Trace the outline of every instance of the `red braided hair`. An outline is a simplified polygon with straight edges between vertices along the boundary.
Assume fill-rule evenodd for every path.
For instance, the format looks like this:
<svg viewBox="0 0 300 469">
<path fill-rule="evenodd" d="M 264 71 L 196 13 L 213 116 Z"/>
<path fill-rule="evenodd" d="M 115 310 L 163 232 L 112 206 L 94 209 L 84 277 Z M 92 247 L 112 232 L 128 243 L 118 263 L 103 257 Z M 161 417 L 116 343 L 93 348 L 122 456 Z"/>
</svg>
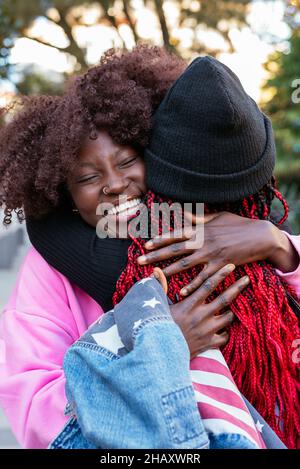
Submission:
<svg viewBox="0 0 300 469">
<path fill-rule="evenodd" d="M 292 360 L 294 339 L 300 338 L 298 321 L 288 302 L 285 291 L 295 294 L 276 274 L 273 267 L 266 262 L 256 262 L 251 264 L 237 267 L 217 288 L 215 293 L 207 300 L 210 301 L 244 275 L 248 275 L 251 283 L 230 306 L 237 319 L 230 326 L 229 341 L 222 351 L 238 388 L 255 407 L 289 448 L 300 447 L 300 402 L 299 395 L 300 387 L 299 370 Z M 250 218 L 269 219 L 271 204 L 274 196 L 282 202 L 284 209 L 284 215 L 278 223 L 283 223 L 288 215 L 288 206 L 282 195 L 275 187 L 274 179 L 259 192 L 239 202 L 215 206 L 205 206 L 205 212 L 225 210 Z M 144 245 L 146 240 L 132 238 L 133 242 L 128 250 L 128 262 L 117 283 L 113 299 L 114 305 L 120 301 L 135 282 L 152 273 L 154 265 L 142 266 L 137 263 L 137 257 L 144 254 Z M 173 302 L 180 300 L 180 290 L 190 282 L 202 270 L 203 266 L 198 266 L 172 276 L 168 282 L 168 295 Z M 164 199 L 148 191 L 145 200 L 150 214 L 153 202 L 166 202 L 170 205 L 173 201 Z M 177 259 L 173 259 L 157 263 L 162 269 Z M 175 219 L 171 219 L 171 230 Z M 158 231 L 162 233 L 162 225 Z"/>
</svg>

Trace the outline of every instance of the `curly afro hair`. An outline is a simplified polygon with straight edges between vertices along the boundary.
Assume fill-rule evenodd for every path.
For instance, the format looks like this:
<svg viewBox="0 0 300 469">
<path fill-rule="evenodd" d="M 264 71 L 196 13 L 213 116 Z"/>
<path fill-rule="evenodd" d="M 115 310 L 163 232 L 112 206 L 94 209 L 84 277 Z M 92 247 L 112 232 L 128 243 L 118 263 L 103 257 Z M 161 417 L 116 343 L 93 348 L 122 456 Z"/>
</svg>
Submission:
<svg viewBox="0 0 300 469">
<path fill-rule="evenodd" d="M 20 100 L 18 110 L 4 127 L 0 129 L 0 208 L 4 207 L 4 225 L 10 224 L 14 211 L 21 222 L 27 216 L 40 219 L 54 209 L 70 202 L 67 196 L 66 179 L 76 162 L 82 142 L 87 135 L 94 139 L 98 129 L 105 129 L 117 143 L 130 145 L 141 151 L 147 144 L 150 133 L 152 115 L 173 83 L 185 69 L 186 64 L 183 60 L 161 48 L 141 45 L 130 51 L 111 50 L 104 54 L 99 64 L 77 78 L 62 97 L 55 96 L 25 97 Z"/>
</svg>

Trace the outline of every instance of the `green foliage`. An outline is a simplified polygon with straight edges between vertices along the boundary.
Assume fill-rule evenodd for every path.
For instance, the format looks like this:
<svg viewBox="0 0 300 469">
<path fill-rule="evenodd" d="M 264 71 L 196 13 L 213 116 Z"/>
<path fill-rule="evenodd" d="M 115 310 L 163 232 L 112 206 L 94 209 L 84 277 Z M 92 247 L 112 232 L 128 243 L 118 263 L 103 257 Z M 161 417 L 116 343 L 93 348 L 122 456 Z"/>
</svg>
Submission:
<svg viewBox="0 0 300 469">
<path fill-rule="evenodd" d="M 300 233 L 300 120 L 300 28 L 295 21 L 295 4 L 293 8 L 288 10 L 288 16 L 292 13 L 291 17 L 287 17 L 288 22 L 292 28 L 288 51 L 282 52 L 276 52 L 270 56 L 268 61 L 265 66 L 270 75 L 269 79 L 265 85 L 264 92 L 270 92 L 270 98 L 264 107 L 264 111 L 271 117 L 275 134 L 277 153 L 277 162 L 275 170 L 276 175 L 279 182 L 279 188 L 287 200 L 290 208 L 289 219 L 293 232 Z"/>
<path fill-rule="evenodd" d="M 282 194 L 287 201 L 289 206 L 289 215 L 288 220 L 291 227 L 293 233 L 298 234 L 300 233 L 300 206 L 299 191 L 299 187 L 297 181 L 292 183 L 288 184 L 287 183 L 279 184 L 279 189 Z M 282 211 L 282 206 L 280 202 L 277 202 L 276 198 L 273 203 L 272 207 L 278 210 L 280 214 Z"/>
<path fill-rule="evenodd" d="M 30 68 L 25 69 L 16 85 L 18 92 L 23 95 L 43 95 L 59 95 L 63 94 L 65 77 L 56 75 L 50 78 L 43 75 L 29 67 Z"/>
<path fill-rule="evenodd" d="M 265 112 L 272 118 L 276 141 L 278 162 L 276 170 L 281 179 L 288 181 L 297 179 L 300 183 L 300 59 L 300 29 L 299 27 L 292 32 L 290 43 L 290 49 L 285 53 L 281 53 L 277 52 L 270 57 L 266 65 L 266 69 L 270 72 L 271 76 L 265 86 L 265 90 L 269 90 L 274 95 L 264 107 Z"/>
</svg>

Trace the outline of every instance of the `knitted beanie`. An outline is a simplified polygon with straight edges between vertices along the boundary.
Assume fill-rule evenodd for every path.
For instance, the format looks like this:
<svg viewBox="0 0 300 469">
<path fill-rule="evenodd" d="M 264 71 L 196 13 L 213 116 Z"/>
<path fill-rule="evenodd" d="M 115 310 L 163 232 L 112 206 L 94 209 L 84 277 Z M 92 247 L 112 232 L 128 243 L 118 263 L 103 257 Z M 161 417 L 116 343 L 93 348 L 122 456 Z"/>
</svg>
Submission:
<svg viewBox="0 0 300 469">
<path fill-rule="evenodd" d="M 260 110 L 252 98 L 247 95 L 238 78 L 228 67 L 212 57 L 198 57 L 191 63 L 170 89 L 154 115 L 153 128 L 149 145 L 145 152 L 147 186 L 158 193 L 178 201 L 216 203 L 237 201 L 255 193 L 265 185 L 271 178 L 275 163 L 275 146 L 271 122 Z"/>
</svg>

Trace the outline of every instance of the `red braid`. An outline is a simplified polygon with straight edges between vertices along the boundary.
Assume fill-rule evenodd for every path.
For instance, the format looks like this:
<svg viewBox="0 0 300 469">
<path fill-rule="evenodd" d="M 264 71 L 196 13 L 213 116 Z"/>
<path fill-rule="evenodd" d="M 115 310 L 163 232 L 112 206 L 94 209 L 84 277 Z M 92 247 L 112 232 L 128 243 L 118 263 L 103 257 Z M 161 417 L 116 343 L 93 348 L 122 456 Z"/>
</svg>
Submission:
<svg viewBox="0 0 300 469">
<path fill-rule="evenodd" d="M 222 351 L 237 385 L 240 390 L 260 413 L 289 448 L 300 447 L 299 435 L 300 431 L 300 401 L 299 397 L 300 387 L 299 370 L 292 360 L 294 339 L 300 339 L 298 320 L 290 307 L 285 293 L 287 289 L 293 294 L 289 287 L 283 284 L 271 265 L 265 262 L 258 262 L 238 267 L 217 287 L 216 292 L 207 300 L 210 301 L 244 275 L 248 275 L 251 283 L 230 306 L 237 319 L 230 327 L 229 341 Z M 282 202 L 285 212 L 280 222 L 281 224 L 288 216 L 288 206 L 279 191 L 270 184 L 257 194 L 235 204 L 227 204 L 222 208 L 250 218 L 269 218 L 272 198 L 276 197 Z M 152 273 L 154 265 L 142 266 L 137 263 L 137 257 L 144 254 L 145 240 L 132 238 L 133 242 L 128 251 L 128 263 L 117 283 L 113 299 L 114 305 L 120 301 L 135 282 Z M 190 282 L 201 271 L 203 266 L 198 266 L 172 276 L 168 282 L 168 295 L 173 302 L 180 300 L 180 290 Z M 145 198 L 150 214 L 152 203 L 166 201 L 149 191 Z M 164 268 L 176 259 L 159 262 L 157 266 Z M 206 211 L 216 211 L 216 207 L 206 206 Z M 159 234 L 163 228 L 159 226 Z M 173 202 L 168 200 L 169 205 Z"/>
</svg>

